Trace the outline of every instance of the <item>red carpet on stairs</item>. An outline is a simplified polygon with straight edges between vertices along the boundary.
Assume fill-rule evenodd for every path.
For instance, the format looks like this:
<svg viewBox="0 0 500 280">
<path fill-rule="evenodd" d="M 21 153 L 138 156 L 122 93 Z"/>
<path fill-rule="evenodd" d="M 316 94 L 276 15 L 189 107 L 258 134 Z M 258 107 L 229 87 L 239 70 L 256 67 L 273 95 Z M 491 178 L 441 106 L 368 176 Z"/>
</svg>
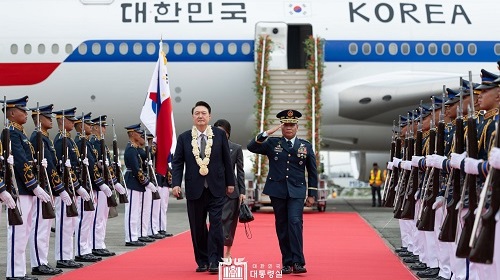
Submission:
<svg viewBox="0 0 500 280">
<path fill-rule="evenodd" d="M 274 217 L 272 213 L 255 213 L 255 221 L 250 223 L 252 238 L 247 240 L 243 224 L 239 224 L 232 252 L 233 259 L 242 257 L 247 264 L 247 273 L 240 278 L 225 277 L 221 270 L 221 276 L 195 272 L 196 264 L 194 260 L 190 236 L 187 232 L 162 240 L 130 252 L 104 260 L 98 263 L 51 278 L 56 280 L 101 279 L 183 279 L 273 279 L 278 278 L 273 273 L 280 269 L 281 257 L 274 227 Z M 375 231 L 356 213 L 304 213 L 304 245 L 307 273 L 298 275 L 283 275 L 282 278 L 295 279 L 337 279 L 341 280 L 348 279 L 416 279 L 391 251 Z M 240 272 L 244 269 L 241 265 Z M 258 273 L 264 273 L 263 277 Z"/>
</svg>

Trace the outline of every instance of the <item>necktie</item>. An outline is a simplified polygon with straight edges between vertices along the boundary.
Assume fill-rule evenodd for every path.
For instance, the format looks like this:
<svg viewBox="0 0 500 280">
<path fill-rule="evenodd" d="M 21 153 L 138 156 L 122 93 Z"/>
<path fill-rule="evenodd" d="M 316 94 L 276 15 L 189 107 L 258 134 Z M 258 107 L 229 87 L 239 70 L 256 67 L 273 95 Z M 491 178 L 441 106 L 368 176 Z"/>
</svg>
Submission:
<svg viewBox="0 0 500 280">
<path fill-rule="evenodd" d="M 289 148 L 293 148 L 292 142 L 289 140 L 287 142 Z"/>
<path fill-rule="evenodd" d="M 200 137 L 201 137 L 200 142 L 200 155 L 201 159 L 204 159 L 205 158 L 205 154 L 206 142 L 204 134 L 201 134 Z"/>
</svg>

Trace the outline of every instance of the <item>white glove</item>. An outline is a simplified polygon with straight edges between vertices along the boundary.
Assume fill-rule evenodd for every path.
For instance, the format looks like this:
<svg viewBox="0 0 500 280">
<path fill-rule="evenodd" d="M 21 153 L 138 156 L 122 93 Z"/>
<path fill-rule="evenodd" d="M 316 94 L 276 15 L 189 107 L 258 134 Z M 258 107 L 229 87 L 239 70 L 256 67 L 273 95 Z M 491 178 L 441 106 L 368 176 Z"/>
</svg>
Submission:
<svg viewBox="0 0 500 280">
<path fill-rule="evenodd" d="M 396 157 L 393 157 L 393 163 L 394 167 L 395 167 L 399 168 L 399 165 L 402 160 Z"/>
<path fill-rule="evenodd" d="M 412 164 L 412 162 L 410 161 L 402 161 L 401 165 L 402 169 L 407 170 L 411 170 Z"/>
<path fill-rule="evenodd" d="M 455 153 L 451 153 L 451 157 L 450 162 L 451 167 L 455 169 L 460 169 L 461 162 L 465 159 L 466 155 L 466 152 L 464 152 L 460 154 Z"/>
<path fill-rule="evenodd" d="M 433 159 L 432 155 L 426 155 L 425 158 L 425 163 L 427 167 L 433 167 Z"/>
<path fill-rule="evenodd" d="M 417 200 L 420 193 L 420 189 L 417 189 L 417 190 L 414 196 L 415 200 Z"/>
<path fill-rule="evenodd" d="M 99 187 L 101 191 L 103 191 L 106 196 L 106 197 L 110 197 L 112 194 L 112 192 L 108 185 L 104 184 L 103 184 Z"/>
<path fill-rule="evenodd" d="M 500 169 L 500 148 L 494 147 L 490 150 L 490 152 L 488 157 L 488 161 L 491 166 L 496 169 Z"/>
<path fill-rule="evenodd" d="M 413 167 L 417 167 L 420 165 L 418 165 L 420 160 L 424 158 L 423 156 L 412 156 L 412 165 Z"/>
<path fill-rule="evenodd" d="M 478 168 L 478 164 L 479 164 L 484 161 L 483 160 L 473 159 L 475 158 L 466 157 L 465 160 L 464 168 L 466 173 L 469 174 L 474 175 L 478 175 L 479 173 Z"/>
<path fill-rule="evenodd" d="M 83 164 L 87 166 L 89 166 L 89 162 L 87 157 L 85 157 L 82 161 Z"/>
<path fill-rule="evenodd" d="M 443 167 L 443 163 L 447 158 L 447 157 L 435 154 L 432 155 L 434 167 L 438 169 L 442 169 Z"/>
<path fill-rule="evenodd" d="M 156 186 L 154 186 L 151 182 L 145 187 L 150 190 L 152 190 L 150 191 L 154 193 L 158 191 L 157 190 Z"/>
<path fill-rule="evenodd" d="M 16 204 L 14 200 L 8 191 L 4 191 L 0 193 L 0 198 L 5 204 L 8 208 L 13 209 L 16 207 Z"/>
<path fill-rule="evenodd" d="M 388 170 L 393 170 L 393 162 L 391 161 L 392 162 L 388 162 L 387 167 Z"/>
<path fill-rule="evenodd" d="M 109 166 L 109 162 L 107 158 L 105 161 L 105 165 L 108 166 Z"/>
<path fill-rule="evenodd" d="M 434 210 L 440 207 L 444 204 L 445 200 L 446 199 L 442 196 L 438 196 L 435 201 L 432 206 L 433 211 Z"/>
<path fill-rule="evenodd" d="M 114 184 L 114 187 L 116 191 L 120 194 L 125 194 L 126 192 L 125 188 L 119 183 L 115 183 L 117 184 Z"/>
<path fill-rule="evenodd" d="M 84 201 L 88 201 L 90 200 L 90 196 L 88 192 L 82 187 L 80 187 L 80 188 L 76 190 L 76 191 Z"/>
<path fill-rule="evenodd" d="M 7 163 L 11 165 L 14 165 L 14 159 L 12 154 L 10 154 L 7 159 Z"/>
<path fill-rule="evenodd" d="M 149 166 L 152 166 L 153 165 L 153 161 L 151 160 L 149 160 L 148 163 Z"/>
<path fill-rule="evenodd" d="M 70 168 L 71 168 L 71 162 L 68 158 L 65 162 L 65 167 Z"/>
<path fill-rule="evenodd" d="M 47 168 L 48 164 L 46 158 L 43 158 L 41 162 L 41 165 L 45 168 Z"/>
<path fill-rule="evenodd" d="M 71 205 L 72 203 L 71 197 L 69 195 L 64 189 L 59 195 L 59 196 L 66 206 L 67 205 Z"/>
<path fill-rule="evenodd" d="M 497 223 L 500 219 L 500 210 L 498 211 L 497 212 L 495 216 L 495 220 Z"/>
<path fill-rule="evenodd" d="M 50 196 L 39 186 L 37 186 L 33 191 L 34 194 L 43 202 L 49 202 L 50 200 Z"/>
</svg>

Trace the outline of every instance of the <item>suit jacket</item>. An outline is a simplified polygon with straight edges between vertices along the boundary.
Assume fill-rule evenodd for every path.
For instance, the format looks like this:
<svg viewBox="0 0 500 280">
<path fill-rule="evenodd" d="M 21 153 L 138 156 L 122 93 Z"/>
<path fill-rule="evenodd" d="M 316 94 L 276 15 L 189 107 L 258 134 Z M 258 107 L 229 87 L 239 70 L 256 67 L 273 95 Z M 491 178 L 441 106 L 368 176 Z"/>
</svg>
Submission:
<svg viewBox="0 0 500 280">
<path fill-rule="evenodd" d="M 235 166 L 236 168 L 235 181 L 237 185 L 236 185 L 233 193 L 227 195 L 231 198 L 238 198 L 240 194 L 245 194 L 245 184 L 244 161 L 243 156 L 242 149 L 241 145 L 235 143 L 228 140 L 229 145 L 231 161 L 231 166 L 234 173 Z"/>
<path fill-rule="evenodd" d="M 286 143 L 286 139 L 282 137 L 263 137 L 261 133 L 247 145 L 247 149 L 251 152 L 266 155 L 269 160 L 269 170 L 263 193 L 267 195 L 284 199 L 287 198 L 287 194 L 293 198 L 305 198 L 307 192 L 309 196 L 317 197 L 317 188 L 318 180 L 315 155 L 313 151 L 312 146 L 309 142 L 303 139 L 296 138 L 293 148 L 289 148 Z M 306 168 L 308 179 L 308 187 L 306 186 L 305 175 Z"/>
<path fill-rule="evenodd" d="M 209 189 L 213 196 L 218 197 L 225 196 L 227 186 L 235 186 L 235 180 L 234 173 L 232 168 L 228 142 L 225 132 L 219 129 L 212 129 L 214 134 L 212 139 L 213 143 L 211 150 L 210 161 L 208 165 L 209 172 L 206 176 L 202 176 L 199 172 L 199 167 L 192 152 L 193 148 L 191 144 L 191 129 L 179 135 L 175 152 L 172 163 L 172 186 L 181 186 L 185 165 L 185 193 L 186 199 L 193 200 L 200 198 L 204 188 L 205 178 Z"/>
</svg>

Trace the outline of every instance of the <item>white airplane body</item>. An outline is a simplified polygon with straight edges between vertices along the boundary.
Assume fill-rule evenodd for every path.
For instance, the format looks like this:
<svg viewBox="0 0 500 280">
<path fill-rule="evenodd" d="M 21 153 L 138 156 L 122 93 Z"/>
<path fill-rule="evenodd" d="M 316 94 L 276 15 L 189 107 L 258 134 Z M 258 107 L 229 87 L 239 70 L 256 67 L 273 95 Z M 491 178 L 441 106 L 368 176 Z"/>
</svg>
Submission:
<svg viewBox="0 0 500 280">
<path fill-rule="evenodd" d="M 325 73 L 321 96 L 323 104 L 321 130 L 325 150 L 388 151 L 392 120 L 412 106 L 416 107 L 419 100 L 441 92 L 442 85 L 457 88 L 460 75 L 466 78 L 468 70 L 473 70 L 475 83 L 481 68 L 494 69 L 500 50 L 493 26 L 500 3 L 496 1 L 391 1 L 344 0 L 340 1 L 312 0 L 302 2 L 266 0 L 159 1 L 107 0 L 2 0 L 0 6 L 0 95 L 6 95 L 8 99 L 30 95 L 30 107 L 52 103 L 57 110 L 77 106 L 79 112 L 91 112 L 95 115 L 106 114 L 116 122 L 120 143 L 126 142 L 124 126 L 140 122 L 139 117 L 158 54 L 158 42 L 162 37 L 167 58 L 171 93 L 177 133 L 191 128 L 191 108 L 197 100 L 206 100 L 212 107 L 212 122 L 221 117 L 229 120 L 233 125 L 232 140 L 245 146 L 255 132 L 254 50 L 259 26 L 269 27 L 268 34 L 273 38 L 272 26 L 302 26 L 312 26 L 312 35 L 325 39 Z M 275 53 L 286 50 L 286 46 L 275 45 Z"/>
</svg>

